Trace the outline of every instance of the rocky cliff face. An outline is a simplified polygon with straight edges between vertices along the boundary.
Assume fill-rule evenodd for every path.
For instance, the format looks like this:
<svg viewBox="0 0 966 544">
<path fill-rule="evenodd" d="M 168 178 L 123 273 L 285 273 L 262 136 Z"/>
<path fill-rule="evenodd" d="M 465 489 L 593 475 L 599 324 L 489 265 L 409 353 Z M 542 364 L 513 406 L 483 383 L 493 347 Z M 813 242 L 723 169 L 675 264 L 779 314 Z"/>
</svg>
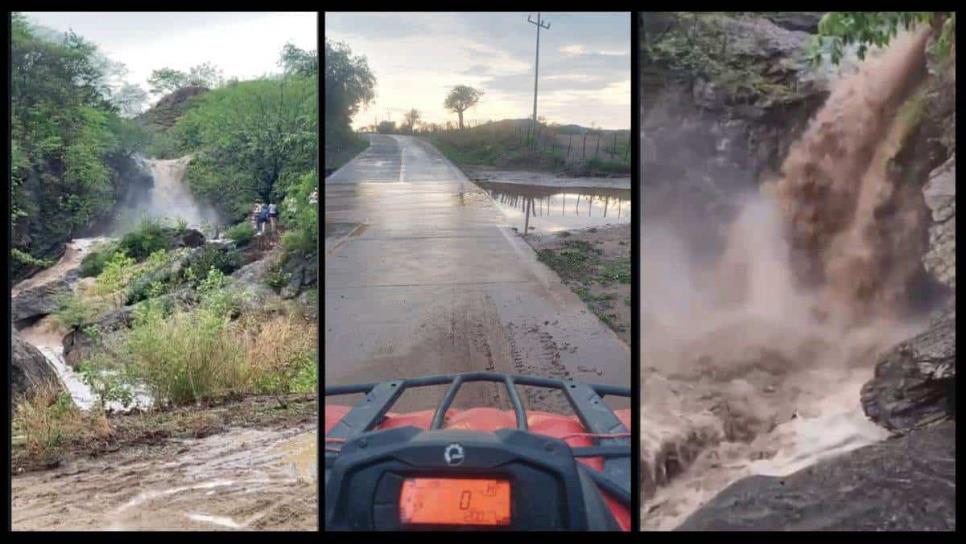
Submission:
<svg viewBox="0 0 966 544">
<path fill-rule="evenodd" d="M 691 224 L 703 233 L 704 248 L 715 248 L 720 226 L 734 217 L 736 198 L 755 189 L 762 180 L 777 172 L 790 144 L 798 138 L 810 118 L 828 96 L 824 81 L 811 75 L 805 59 L 805 46 L 812 35 L 780 26 L 763 16 L 651 13 L 642 15 L 642 146 L 643 182 L 647 190 L 643 213 L 645 218 L 664 218 L 670 213 L 672 221 Z"/>
<path fill-rule="evenodd" d="M 42 383 L 47 382 L 55 384 L 59 383 L 56 372 L 50 365 L 42 353 L 36 348 L 24 340 L 16 329 L 12 329 L 11 358 L 9 364 L 9 372 L 11 387 L 11 397 L 15 399 L 26 394 L 36 386 Z"/>
</svg>

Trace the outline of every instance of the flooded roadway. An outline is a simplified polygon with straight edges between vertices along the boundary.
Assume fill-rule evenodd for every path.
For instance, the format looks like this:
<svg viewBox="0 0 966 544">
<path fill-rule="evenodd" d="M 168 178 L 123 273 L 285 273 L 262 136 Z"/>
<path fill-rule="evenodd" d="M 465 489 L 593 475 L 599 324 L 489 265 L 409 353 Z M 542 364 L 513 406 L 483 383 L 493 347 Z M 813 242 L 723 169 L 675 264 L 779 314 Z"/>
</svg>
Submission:
<svg viewBox="0 0 966 544">
<path fill-rule="evenodd" d="M 427 142 L 405 136 L 372 135 L 370 148 L 325 180 L 326 257 L 325 264 L 325 383 L 344 384 L 441 373 L 487 370 L 630 386 L 629 348 L 539 261 L 529 246 L 514 233 L 492 198 L 467 178 Z M 460 395 L 456 403 L 508 407 L 499 389 L 480 386 Z M 429 408 L 442 397 L 444 387 L 416 395 L 403 395 L 399 409 Z M 537 391 L 523 390 L 531 408 L 558 409 L 560 399 Z"/>
</svg>

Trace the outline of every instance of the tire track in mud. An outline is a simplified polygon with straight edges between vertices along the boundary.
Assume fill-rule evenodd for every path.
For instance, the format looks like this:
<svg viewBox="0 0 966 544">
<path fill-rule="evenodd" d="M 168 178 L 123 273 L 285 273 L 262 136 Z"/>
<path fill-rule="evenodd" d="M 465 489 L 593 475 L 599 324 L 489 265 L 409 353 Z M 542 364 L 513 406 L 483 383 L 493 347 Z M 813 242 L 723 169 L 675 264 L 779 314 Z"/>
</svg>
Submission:
<svg viewBox="0 0 966 544">
<path fill-rule="evenodd" d="M 507 329 L 514 374 L 543 377 L 563 380 L 571 377 L 571 373 L 561 361 L 560 348 L 551 334 L 541 329 L 540 323 L 529 323 L 525 321 L 519 325 L 508 323 Z M 570 413 L 571 409 L 563 394 L 550 389 L 540 388 L 525 388 L 523 396 L 526 400 L 529 409 L 547 411 L 557 413 Z"/>
</svg>

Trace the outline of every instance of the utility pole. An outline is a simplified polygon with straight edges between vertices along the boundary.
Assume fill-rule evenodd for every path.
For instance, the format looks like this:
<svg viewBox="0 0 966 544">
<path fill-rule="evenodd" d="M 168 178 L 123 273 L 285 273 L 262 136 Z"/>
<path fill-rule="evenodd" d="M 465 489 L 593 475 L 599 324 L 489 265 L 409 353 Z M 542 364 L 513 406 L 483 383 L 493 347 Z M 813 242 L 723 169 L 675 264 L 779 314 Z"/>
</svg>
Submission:
<svg viewBox="0 0 966 544">
<path fill-rule="evenodd" d="M 531 132 L 531 147 L 535 142 L 537 122 L 537 99 L 538 83 L 539 61 L 539 54 L 540 32 L 541 28 L 550 30 L 550 23 L 546 21 L 546 26 L 544 26 L 545 21 L 540 18 L 540 12 L 538 12 L 536 21 L 532 20 L 531 16 L 528 15 L 528 23 L 533 24 L 537 27 L 536 44 L 535 76 L 534 89 L 534 97 L 533 116 Z"/>
</svg>

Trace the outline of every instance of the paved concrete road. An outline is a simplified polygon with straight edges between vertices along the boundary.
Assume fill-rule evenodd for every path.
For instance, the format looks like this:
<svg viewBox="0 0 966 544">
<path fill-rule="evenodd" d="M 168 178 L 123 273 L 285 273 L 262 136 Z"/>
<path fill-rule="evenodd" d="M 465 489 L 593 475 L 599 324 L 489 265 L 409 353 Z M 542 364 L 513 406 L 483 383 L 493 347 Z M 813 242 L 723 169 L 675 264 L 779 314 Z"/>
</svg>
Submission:
<svg viewBox="0 0 966 544">
<path fill-rule="evenodd" d="M 534 252 L 508 226 L 489 197 L 428 143 L 413 137 L 372 135 L 370 148 L 325 180 L 325 383 L 344 384 L 441 373 L 488 370 L 630 386 L 629 348 L 587 308 L 547 267 L 537 261 Z M 458 396 L 457 405 L 480 404 L 507 407 L 505 396 L 495 387 L 479 384 Z M 522 388 L 531 409 L 559 410 L 563 398 L 543 390 Z M 400 409 L 428 408 L 441 398 L 444 387 L 403 396 Z"/>
</svg>

